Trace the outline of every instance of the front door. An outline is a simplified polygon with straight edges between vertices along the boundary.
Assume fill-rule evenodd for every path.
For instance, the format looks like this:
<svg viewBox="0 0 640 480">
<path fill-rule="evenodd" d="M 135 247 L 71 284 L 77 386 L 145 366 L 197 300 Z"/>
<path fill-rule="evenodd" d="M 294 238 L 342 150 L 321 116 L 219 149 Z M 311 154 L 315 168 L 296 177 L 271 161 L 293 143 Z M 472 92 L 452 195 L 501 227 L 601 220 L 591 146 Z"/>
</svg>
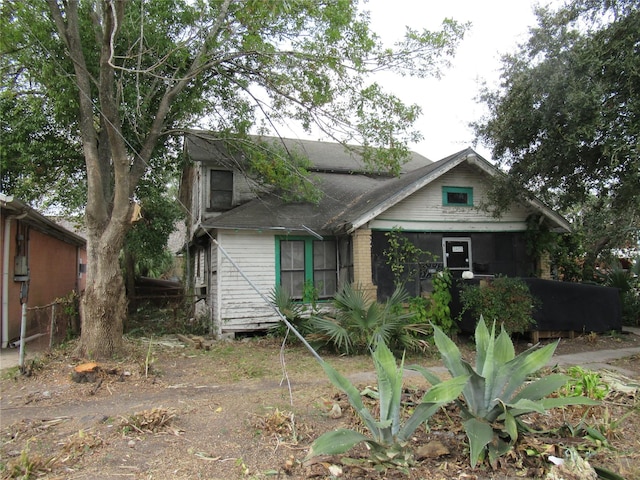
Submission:
<svg viewBox="0 0 640 480">
<path fill-rule="evenodd" d="M 471 270 L 471 239 L 462 237 L 452 237 L 450 238 L 443 238 L 442 245 L 443 243 L 444 266 L 450 270 Z"/>
</svg>

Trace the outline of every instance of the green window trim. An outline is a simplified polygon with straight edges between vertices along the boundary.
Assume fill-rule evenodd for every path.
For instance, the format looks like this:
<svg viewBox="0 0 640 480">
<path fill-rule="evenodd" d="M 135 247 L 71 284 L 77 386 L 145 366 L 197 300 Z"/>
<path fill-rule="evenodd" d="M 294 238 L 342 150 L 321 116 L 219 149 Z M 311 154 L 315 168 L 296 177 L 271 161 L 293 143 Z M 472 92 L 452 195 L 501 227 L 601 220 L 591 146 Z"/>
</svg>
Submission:
<svg viewBox="0 0 640 480">
<path fill-rule="evenodd" d="M 443 206 L 463 206 L 472 207 L 473 205 L 473 187 L 462 187 L 442 186 L 442 202 Z"/>
<path fill-rule="evenodd" d="M 319 267 L 315 268 L 314 263 L 314 243 L 320 242 L 316 239 L 309 236 L 276 236 L 275 248 L 276 274 L 276 285 L 282 285 L 282 277 L 283 272 L 299 272 L 302 268 L 294 269 L 282 269 L 282 254 L 281 244 L 283 241 L 292 242 L 304 242 L 304 285 L 302 288 L 302 296 L 293 296 L 294 300 L 305 302 L 309 302 L 314 299 L 306 298 L 314 293 L 309 291 L 306 285 L 313 285 L 315 289 L 314 276 L 315 272 L 326 272 L 328 269 Z M 336 291 L 331 291 L 331 293 L 319 294 L 317 288 L 315 293 L 319 295 L 318 301 L 329 300 L 335 295 Z M 334 254 L 336 254 L 337 244 L 335 238 L 327 238 L 326 242 L 333 242 L 334 246 Z M 336 277 L 335 282 L 337 282 L 337 263 L 334 273 Z"/>
</svg>

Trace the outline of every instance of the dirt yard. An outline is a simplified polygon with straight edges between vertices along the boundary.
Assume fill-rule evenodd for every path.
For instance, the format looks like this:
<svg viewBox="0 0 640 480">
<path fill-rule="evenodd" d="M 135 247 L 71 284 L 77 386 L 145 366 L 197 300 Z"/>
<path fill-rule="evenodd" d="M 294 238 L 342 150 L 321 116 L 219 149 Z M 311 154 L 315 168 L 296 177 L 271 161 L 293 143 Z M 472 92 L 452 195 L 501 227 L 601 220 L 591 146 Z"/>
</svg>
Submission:
<svg viewBox="0 0 640 480">
<path fill-rule="evenodd" d="M 322 458 L 303 463 L 311 442 L 323 432 L 345 426 L 362 428 L 345 399 L 327 380 L 316 360 L 301 346 L 288 344 L 282 349 L 280 339 L 260 337 L 214 343 L 209 350 L 197 349 L 172 337 L 128 340 L 129 355 L 119 361 L 103 364 L 91 383 L 73 382 L 71 371 L 84 360 L 71 357 L 72 345 L 44 355 L 31 366 L 30 376 L 23 376 L 15 369 L 2 370 L 0 405 L 1 438 L 0 473 L 5 478 L 84 479 L 270 479 L 337 478 L 478 479 L 543 478 L 549 466 L 548 455 L 562 456 L 566 448 L 573 447 L 596 465 L 606 467 L 629 480 L 640 477 L 640 405 L 633 393 L 613 392 L 600 407 L 568 408 L 528 419 L 541 433 L 528 435 L 495 471 L 485 464 L 473 469 L 469 466 L 467 444 L 454 407 L 445 409 L 432 418 L 429 431 L 420 429 L 412 440 L 419 457 L 408 474 L 395 470 L 380 472 L 362 460 L 363 450 L 354 450 L 342 458 Z M 640 338 L 632 334 L 612 337 L 587 336 L 561 341 L 557 354 L 604 349 L 640 346 Z M 358 386 L 376 385 L 369 356 L 346 357 L 322 355 Z M 418 399 L 426 384 L 415 375 L 406 375 L 405 408 Z M 420 363 L 444 374 L 435 352 L 410 357 L 405 363 Z M 617 362 L 636 383 L 640 378 L 640 357 L 636 356 Z M 586 425 L 596 428 L 608 440 L 604 443 L 584 436 Z M 461 348 L 472 356 L 471 344 L 460 338 Z M 338 404 L 342 414 L 335 414 Z"/>
</svg>

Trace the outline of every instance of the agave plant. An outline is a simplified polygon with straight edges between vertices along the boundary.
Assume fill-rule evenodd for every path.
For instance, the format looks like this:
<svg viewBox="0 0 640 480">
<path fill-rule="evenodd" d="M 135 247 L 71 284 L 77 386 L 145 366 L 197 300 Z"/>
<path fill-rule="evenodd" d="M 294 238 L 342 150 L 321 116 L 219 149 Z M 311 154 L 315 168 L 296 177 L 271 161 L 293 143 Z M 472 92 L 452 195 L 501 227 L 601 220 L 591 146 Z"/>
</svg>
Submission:
<svg viewBox="0 0 640 480">
<path fill-rule="evenodd" d="M 408 298 L 408 293 L 399 287 L 383 305 L 368 296 L 365 291 L 350 284 L 346 284 L 335 297 L 331 313 L 320 315 L 313 315 L 310 320 L 315 334 L 310 339 L 331 344 L 338 350 L 347 354 L 366 351 L 374 348 L 379 340 L 399 350 L 415 349 L 421 344 L 414 333 L 427 334 L 427 329 L 420 329 L 421 325 L 414 325 L 410 321 L 414 314 L 403 310 L 402 305 Z"/>
<path fill-rule="evenodd" d="M 579 404 L 596 406 L 599 402 L 583 397 L 565 397 L 547 398 L 550 394 L 564 386 L 570 378 L 561 374 L 552 374 L 529 382 L 530 376 L 547 365 L 556 349 L 558 341 L 539 348 L 535 346 L 517 355 L 510 337 L 503 327 L 497 338 L 495 334 L 495 321 L 490 332 L 481 316 L 475 331 L 476 353 L 476 364 L 475 369 L 467 362 L 463 360 L 459 348 L 438 327 L 434 326 L 434 339 L 443 361 L 450 374 L 455 377 L 466 375 L 470 378 L 462 391 L 463 401 L 458 401 L 464 420 L 463 426 L 469 441 L 471 466 L 475 466 L 488 453 L 490 464 L 495 466 L 498 457 L 508 452 L 515 444 L 524 427 L 518 419 L 521 415 L 533 412 L 543 413 L 547 410 L 555 407 Z M 439 378 L 420 366 L 412 366 L 408 368 L 421 372 L 430 383 L 437 385 Z"/>
<path fill-rule="evenodd" d="M 401 397 L 404 359 L 397 366 L 396 359 L 390 349 L 383 342 L 379 342 L 372 354 L 378 381 L 379 420 L 375 418 L 362 402 L 361 394 L 355 386 L 326 362 L 322 362 L 323 369 L 333 384 L 346 394 L 351 405 L 368 429 L 369 435 L 348 429 L 340 429 L 323 434 L 313 442 L 307 458 L 319 455 L 331 455 L 344 453 L 363 441 L 370 446 L 374 461 L 383 464 L 408 465 L 413 457 L 407 447 L 408 440 L 418 427 L 425 422 L 444 404 L 452 401 L 459 396 L 469 377 L 464 375 L 441 382 L 434 386 L 426 393 L 409 418 L 404 421 L 401 417 Z"/>
</svg>

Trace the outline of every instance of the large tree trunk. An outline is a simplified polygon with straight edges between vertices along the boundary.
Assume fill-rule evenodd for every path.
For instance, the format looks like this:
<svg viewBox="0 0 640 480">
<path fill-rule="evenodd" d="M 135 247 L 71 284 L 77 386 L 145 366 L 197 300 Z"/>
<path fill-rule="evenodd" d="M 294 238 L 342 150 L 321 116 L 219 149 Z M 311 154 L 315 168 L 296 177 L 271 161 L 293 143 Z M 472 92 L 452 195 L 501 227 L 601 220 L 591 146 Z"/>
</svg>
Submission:
<svg viewBox="0 0 640 480">
<path fill-rule="evenodd" d="M 98 75 L 92 75 L 93 69 L 87 66 L 83 45 L 91 36 L 81 36 L 79 1 L 60 2 L 56 0 L 47 0 L 52 18 L 73 62 L 79 103 L 79 128 L 87 170 L 87 204 L 85 217 L 88 236 L 88 258 L 87 285 L 81 305 L 82 330 L 78 349 L 80 354 L 96 359 L 111 357 L 123 348 L 122 334 L 127 312 L 126 292 L 119 261 L 119 256 L 131 219 L 131 199 L 163 132 L 168 114 L 175 99 L 202 70 L 207 52 L 204 47 L 196 56 L 188 72 L 165 91 L 155 112 L 147 112 L 154 119 L 140 150 L 133 152 L 125 139 L 121 123 L 124 114 L 119 109 L 123 98 L 117 85 L 113 58 L 116 39 L 123 23 L 126 1 L 94 2 L 93 7 L 95 53 L 99 53 Z M 99 130 L 96 126 L 96 114 L 99 110 Z M 228 8 L 232 0 L 225 0 L 224 9 Z M 208 33 L 215 37 L 217 29 Z"/>
<path fill-rule="evenodd" d="M 124 282 L 120 264 L 119 257 L 126 226 L 112 227 L 106 230 L 101 235 L 96 232 L 90 232 L 88 246 L 87 286 L 81 304 L 81 312 L 82 326 L 78 352 L 82 356 L 94 359 L 106 359 L 122 351 L 123 345 L 123 328 L 127 313 L 127 301 Z"/>
<path fill-rule="evenodd" d="M 596 241 L 587 252 L 584 258 L 584 261 L 582 269 L 582 282 L 590 282 L 596 280 L 596 264 L 598 257 L 608 246 L 611 242 L 611 236 L 605 235 Z"/>
<path fill-rule="evenodd" d="M 119 273 L 107 276 L 103 270 L 102 278 L 88 286 L 83 297 L 82 308 L 82 322 L 81 339 L 77 350 L 82 356 L 94 359 L 104 359 L 112 357 L 115 353 L 120 352 L 123 346 L 122 336 L 123 332 L 123 320 L 126 316 L 127 306 L 122 279 Z"/>
</svg>

